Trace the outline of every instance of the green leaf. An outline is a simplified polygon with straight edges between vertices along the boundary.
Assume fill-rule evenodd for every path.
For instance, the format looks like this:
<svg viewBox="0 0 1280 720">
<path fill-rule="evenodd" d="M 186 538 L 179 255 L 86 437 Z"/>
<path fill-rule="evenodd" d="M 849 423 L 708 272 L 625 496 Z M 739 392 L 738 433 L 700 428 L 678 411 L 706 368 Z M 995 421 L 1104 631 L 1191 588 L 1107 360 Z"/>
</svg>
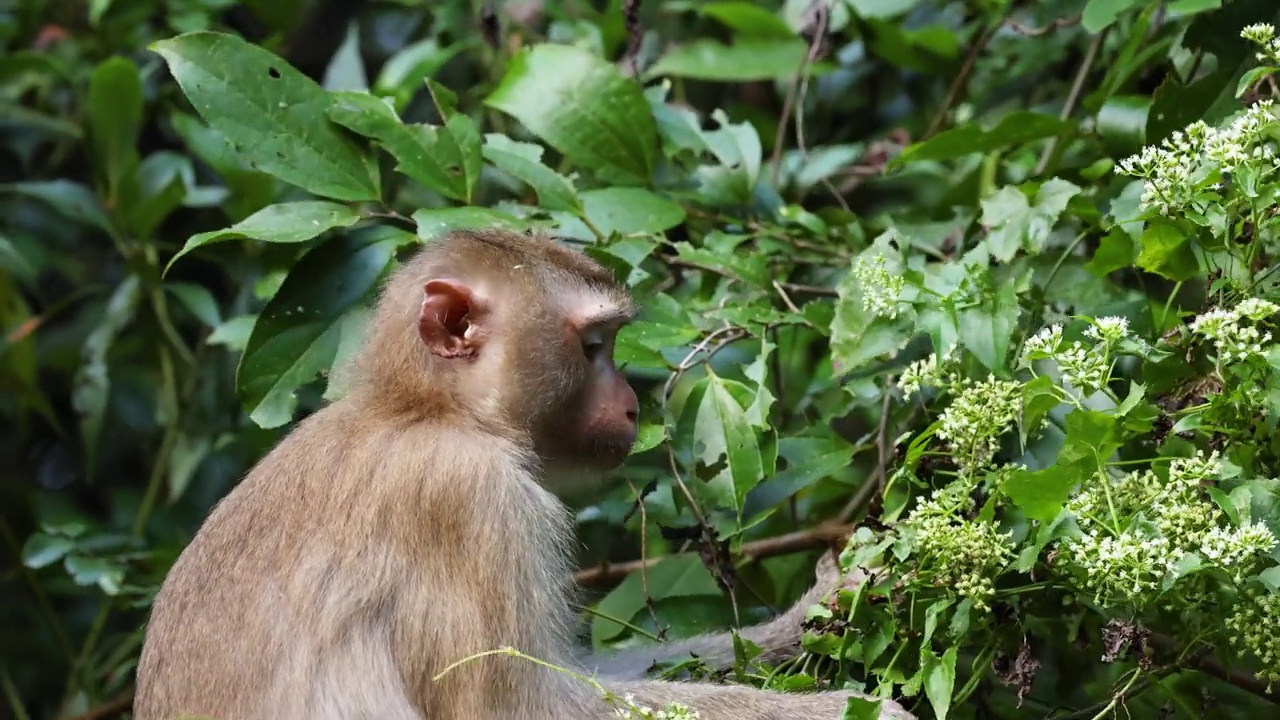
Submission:
<svg viewBox="0 0 1280 720">
<path fill-rule="evenodd" d="M 279 289 L 263 309 L 254 327 L 237 372 L 238 392 L 252 420 L 263 428 L 279 427 L 292 419 L 296 390 L 329 368 L 336 354 L 340 339 L 340 321 L 347 312 L 362 302 L 376 286 L 399 246 L 417 241 L 408 233 L 387 227 L 377 227 L 365 232 L 338 237 L 311 250 L 292 269 Z"/>
<path fill-rule="evenodd" d="M 200 464 L 207 457 L 212 445 L 212 439 L 207 436 L 192 436 L 184 432 L 178 434 L 172 453 L 169 458 L 167 479 L 168 495 L 171 501 L 181 498 Z"/>
<path fill-rule="evenodd" d="M 175 296 L 182 305 L 208 327 L 212 329 L 222 325 L 222 320 L 217 302 L 210 290 L 204 286 L 192 283 L 178 282 L 170 282 L 163 285 L 166 290 Z"/>
<path fill-rule="evenodd" d="M 605 236 L 614 233 L 625 234 L 658 233 L 681 224 L 685 219 L 685 212 L 681 206 L 650 191 L 641 188 L 611 187 L 581 192 L 581 198 L 586 216 Z"/>
<path fill-rule="evenodd" d="M 955 671 L 958 649 L 953 645 L 947 649 L 941 658 L 929 651 L 924 669 L 925 674 L 924 689 L 937 719 L 945 720 L 950 708 L 955 681 Z"/>
<path fill-rule="evenodd" d="M 794 495 L 824 478 L 830 477 L 848 468 L 857 449 L 839 436 L 827 437 L 784 437 L 778 441 L 778 454 L 787 461 L 787 468 L 751 489 L 745 498 L 743 516 L 754 519 L 757 514 L 776 509 Z"/>
<path fill-rule="evenodd" d="M 396 109 L 402 111 L 414 94 L 422 88 L 423 80 L 434 75 L 457 54 L 472 47 L 472 42 L 455 40 L 442 47 L 436 39 L 429 38 L 408 45 L 391 56 L 382 67 L 374 84 L 374 93 L 379 96 L 394 96 Z"/>
<path fill-rule="evenodd" d="M 1118 157 L 1124 153 L 1135 152 L 1145 144 L 1152 107 L 1152 97 L 1147 95 L 1136 96 L 1128 95 L 1118 95 L 1108 99 L 1099 110 L 1096 124 L 1098 133 L 1110 151 Z"/>
<path fill-rule="evenodd" d="M 143 293 L 139 275 L 131 274 L 124 278 L 111 294 L 102 317 L 97 322 L 84 341 L 81 351 L 81 363 L 75 373 L 71 399 L 73 407 L 81 417 L 81 432 L 86 454 L 85 466 L 92 481 L 96 463 L 98 443 L 110 393 L 110 374 L 107 360 L 109 352 L 118 334 L 133 320 Z"/>
<path fill-rule="evenodd" d="M 751 426 L 737 394 L 750 395 L 750 390 L 740 383 L 711 374 L 700 384 L 706 386 L 697 408 L 693 439 L 700 447 L 699 460 L 709 468 L 723 467 L 706 485 L 720 507 L 731 508 L 740 520 L 746 494 L 759 483 L 764 474 L 763 461 L 755 430 Z"/>
<path fill-rule="evenodd" d="M 516 142 L 502 134 L 486 134 L 484 140 L 483 157 L 493 165 L 528 185 L 537 193 L 540 205 L 546 209 L 564 211 L 580 216 L 584 213 L 583 205 L 571 180 L 556 172 L 541 162 L 543 148 L 537 144 Z"/>
<path fill-rule="evenodd" d="M 715 19 L 734 31 L 740 37 L 786 39 L 796 37 L 796 33 L 777 15 L 764 8 L 742 0 L 708 2 L 697 9 L 704 15 Z"/>
<path fill-rule="evenodd" d="M 184 246 L 168 263 L 166 271 L 180 258 L 199 247 L 224 240 L 246 238 L 267 242 L 288 244 L 305 242 L 335 228 L 349 227 L 359 221 L 361 215 L 345 205 L 324 201 L 296 201 L 267 206 L 240 222 L 226 229 L 204 232 L 191 237 Z"/>
<path fill-rule="evenodd" d="M 1271 593 L 1280 593 L 1280 566 L 1274 566 L 1259 573 L 1258 578 Z"/>
<path fill-rule="evenodd" d="M 998 285 L 992 293 L 984 295 L 980 304 L 976 307 L 967 308 L 960 313 L 959 334 L 960 342 L 974 354 L 991 372 L 1001 374 L 1007 369 L 1012 336 L 1021 313 L 1015 284 L 1006 282 Z"/>
<path fill-rule="evenodd" d="M 10 183 L 0 186 L 0 192 L 9 192 L 40 200 L 49 205 L 60 214 L 69 219 L 93 226 L 110 235 L 115 235 L 115 231 L 101 203 L 95 195 L 82 184 L 67 180 L 53 180 Z"/>
<path fill-rule="evenodd" d="M 885 18 L 896 17 L 904 14 L 918 5 L 921 0 L 846 0 L 861 18 Z"/>
<path fill-rule="evenodd" d="M 1131 237 L 1118 225 L 1110 230 L 1102 239 L 1092 258 L 1085 266 L 1088 271 L 1098 277 L 1104 277 L 1114 271 L 1130 267 L 1137 258 L 1136 248 Z"/>
<path fill-rule="evenodd" d="M 1001 487 L 1015 505 L 1022 509 L 1029 519 L 1041 522 L 1049 522 L 1056 518 L 1066 504 L 1071 489 L 1084 478 L 1076 466 L 1060 464 L 1037 471 L 1019 469 L 1010 473 Z"/>
<path fill-rule="evenodd" d="M 1191 239 L 1183 229 L 1173 222 L 1162 217 L 1156 217 L 1148 221 L 1139 241 L 1141 248 L 1136 262 L 1140 267 L 1174 281 L 1184 281 L 1195 277 L 1199 271 L 1199 266 L 1191 243 Z"/>
<path fill-rule="evenodd" d="M 124 569 L 117 564 L 106 559 L 89 557 L 77 555 L 69 555 L 64 562 L 64 566 L 76 584 L 83 586 L 96 585 L 107 595 L 114 595 L 118 593 L 124 578 Z"/>
<path fill-rule="evenodd" d="M 1280 71 L 1280 68 L 1272 66 L 1261 66 L 1252 69 L 1244 73 L 1238 81 L 1235 96 L 1238 98 L 1244 95 L 1245 92 L 1257 82 Z"/>
<path fill-rule="evenodd" d="M 846 701 L 846 705 L 840 720 L 879 720 L 881 713 L 882 700 L 856 696 L 849 696 Z"/>
<path fill-rule="evenodd" d="M 1043 251 L 1052 230 L 1071 198 L 1080 193 L 1082 189 L 1065 180 L 1054 178 L 1042 185 L 1037 193 L 1035 206 L 1031 205 L 1022 190 L 1008 185 L 982 201 L 982 223 L 991 230 L 985 242 L 993 257 L 1002 262 L 1009 262 L 1021 248 L 1034 253 Z"/>
<path fill-rule="evenodd" d="M 417 235 L 421 240 L 430 241 L 458 229 L 476 229 L 493 228 L 513 230 L 524 229 L 524 224 L 520 219 L 497 210 L 468 206 L 464 207 L 433 209 L 423 209 L 414 213 L 412 217 L 417 226 Z"/>
<path fill-rule="evenodd" d="M 1058 135 L 1075 126 L 1052 115 L 1019 110 L 1004 116 L 994 128 L 986 131 L 976 123 L 970 123 L 939 134 L 928 140 L 908 146 L 888 165 L 892 168 L 913 161 L 954 159 L 974 153 L 984 153 Z"/>
<path fill-rule="evenodd" d="M 647 79 L 665 76 L 721 82 L 744 82 L 792 78 L 801 67 L 809 51 L 808 45 L 800 38 L 782 39 L 761 39 L 744 37 L 729 45 L 710 39 L 699 39 L 672 48 L 662 55 L 644 74 Z"/>
<path fill-rule="evenodd" d="M 595 606 L 598 613 L 592 617 L 592 641 L 598 644 L 612 639 L 623 633 L 627 628 L 607 618 L 614 617 L 629 623 L 645 607 L 649 599 L 655 602 L 671 598 L 687 598 L 701 596 L 720 596 L 719 587 L 696 553 L 688 553 L 665 557 L 644 572 L 630 574 Z"/>
<path fill-rule="evenodd" d="M 48 566 L 61 559 L 76 546 L 73 540 L 66 537 L 38 532 L 30 536 L 24 545 L 22 552 L 22 561 L 25 566 L 34 569 L 38 569 Z"/>
<path fill-rule="evenodd" d="M 486 100 L 486 104 L 514 117 L 533 133 L 559 151 L 577 166 L 589 169 L 604 181 L 616 184 L 646 184 L 652 175 L 657 153 L 657 132 L 655 122 L 638 84 L 622 75 L 614 66 L 586 50 L 565 45 L 541 44 L 520 52 L 510 60 L 506 75 Z"/>
<path fill-rule="evenodd" d="M 95 67 L 90 77 L 87 109 L 88 131 L 95 158 L 97 174 L 103 180 L 109 197 L 115 197 L 122 179 L 132 172 L 138 162 L 137 137 L 142 121 L 143 107 L 142 84 L 137 65 L 123 57 L 113 56 Z"/>
<path fill-rule="evenodd" d="M 1082 25 L 1090 34 L 1096 34 L 1114 23 L 1120 14 L 1134 7 L 1142 4 L 1145 0 L 1090 0 L 1083 10 Z"/>
<path fill-rule="evenodd" d="M 161 55 L 194 108 L 252 166 L 318 195 L 347 201 L 369 201 L 379 199 L 380 184 L 377 166 L 372 155 L 353 142 L 326 118 L 332 99 L 321 87 L 276 55 L 232 35 L 198 31 L 153 43 L 150 48 Z"/>
<path fill-rule="evenodd" d="M 367 93 L 357 92 L 333 92 L 334 103 L 327 113 L 333 121 L 359 134 L 372 138 L 397 160 L 397 169 L 423 185 L 452 199 L 468 202 L 478 174 L 481 149 L 478 135 L 466 116 L 456 115 L 448 122 L 459 129 L 457 134 L 447 126 L 443 128 L 422 124 L 404 125 L 390 104 Z"/>
</svg>

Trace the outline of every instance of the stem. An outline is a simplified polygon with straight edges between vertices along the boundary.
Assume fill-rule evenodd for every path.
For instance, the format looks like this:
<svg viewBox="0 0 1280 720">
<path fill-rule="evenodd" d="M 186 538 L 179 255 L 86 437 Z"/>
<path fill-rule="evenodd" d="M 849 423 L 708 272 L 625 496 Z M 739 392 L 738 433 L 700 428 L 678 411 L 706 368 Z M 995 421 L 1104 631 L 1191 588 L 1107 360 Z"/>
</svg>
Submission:
<svg viewBox="0 0 1280 720">
<path fill-rule="evenodd" d="M 552 670 L 564 673 L 594 687 L 603 694 L 608 694 L 604 687 L 597 681 L 565 667 L 527 655 L 510 647 L 503 647 L 498 649 L 480 652 L 463 658 L 451 664 L 432 678 L 432 682 L 437 682 L 447 674 L 463 664 L 488 656 L 504 655 L 521 659 Z"/>
</svg>

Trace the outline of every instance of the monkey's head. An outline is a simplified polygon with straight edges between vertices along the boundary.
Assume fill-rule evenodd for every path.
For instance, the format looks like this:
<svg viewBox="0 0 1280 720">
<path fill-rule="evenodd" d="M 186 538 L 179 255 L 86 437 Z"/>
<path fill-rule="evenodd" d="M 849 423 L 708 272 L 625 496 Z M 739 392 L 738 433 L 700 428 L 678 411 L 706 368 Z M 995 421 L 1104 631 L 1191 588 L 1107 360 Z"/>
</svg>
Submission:
<svg viewBox="0 0 1280 720">
<path fill-rule="evenodd" d="M 637 397 L 616 366 L 613 357 L 616 334 L 636 313 L 630 296 L 606 268 L 552 239 L 495 231 L 462 231 L 433 242 L 396 273 L 385 288 L 370 339 L 361 360 L 366 390 L 414 415 L 478 422 L 527 446 L 551 473 L 601 472 L 616 467 L 625 459 L 637 435 Z"/>
</svg>

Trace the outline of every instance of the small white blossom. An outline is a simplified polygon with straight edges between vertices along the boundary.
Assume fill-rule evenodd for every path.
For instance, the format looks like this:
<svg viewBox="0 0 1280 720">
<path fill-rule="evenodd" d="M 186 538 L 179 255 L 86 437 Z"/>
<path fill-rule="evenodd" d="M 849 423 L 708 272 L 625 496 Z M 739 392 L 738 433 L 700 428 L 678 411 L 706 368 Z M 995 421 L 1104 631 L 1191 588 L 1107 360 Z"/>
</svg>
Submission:
<svg viewBox="0 0 1280 720">
<path fill-rule="evenodd" d="M 1257 55 L 1258 60 L 1265 62 L 1280 64 L 1280 38 L 1275 38 L 1275 29 L 1273 25 L 1268 23 L 1258 23 L 1245 27 L 1241 32 L 1241 37 L 1250 41 L 1259 46 L 1261 51 Z"/>
<path fill-rule="evenodd" d="M 1269 331 L 1261 331 L 1255 326 L 1243 324 L 1244 320 L 1260 321 L 1270 317 L 1279 309 L 1274 303 L 1256 298 L 1248 298 L 1232 309 L 1215 308 L 1197 317 L 1190 325 L 1191 332 L 1213 341 L 1221 362 L 1229 364 L 1264 357 L 1271 344 L 1272 336 Z"/>
<path fill-rule="evenodd" d="M 1127 337 L 1129 329 L 1127 318 L 1112 316 L 1107 317 L 1097 318 L 1085 332 L 1086 336 L 1112 344 L 1116 343 Z"/>
<path fill-rule="evenodd" d="M 1230 634 L 1229 641 L 1239 652 L 1253 654 L 1262 666 L 1257 676 L 1267 682 L 1269 691 L 1272 683 L 1280 682 L 1280 644 L 1275 641 L 1280 635 L 1280 593 L 1266 593 L 1251 589 L 1246 591 L 1224 623 Z"/>
<path fill-rule="evenodd" d="M 882 255 L 862 255 L 854 264 L 852 272 L 861 285 L 863 306 L 865 310 L 875 315 L 890 318 L 897 317 L 899 297 L 905 285 L 905 276 L 888 271 L 886 258 Z"/>
<path fill-rule="evenodd" d="M 1057 356 L 1057 362 L 1065 380 L 1075 387 L 1088 392 L 1097 392 L 1105 386 L 1110 376 L 1111 362 L 1106 353 L 1086 347 L 1076 341 L 1068 349 L 1060 351 Z"/>
<path fill-rule="evenodd" d="M 930 354 L 928 357 L 911 363 L 902 373 L 898 383 L 906 395 L 911 395 L 920 391 L 922 387 L 933 387 L 938 385 L 942 379 L 936 354 Z"/>
<path fill-rule="evenodd" d="M 934 492 L 929 500 L 919 504 L 903 523 L 904 527 L 914 532 L 916 541 L 915 561 L 918 571 L 934 586 L 949 588 L 960 596 L 972 599 L 974 608 L 981 611 L 989 610 L 988 600 L 994 593 L 994 580 L 1013 558 L 1013 552 L 1007 542 L 1013 531 L 1001 534 L 993 523 L 979 521 L 967 521 L 956 515 L 973 504 L 968 494 L 973 488 L 966 480 L 960 480 Z"/>
<path fill-rule="evenodd" d="M 1021 384 L 1013 381 L 1000 381 L 991 374 L 986 381 L 978 382 L 958 379 L 957 384 L 964 387 L 940 416 L 937 436 L 947 443 L 957 463 L 966 470 L 973 470 L 990 465 L 998 448 L 998 439 L 1007 427 L 1017 419 L 1021 411 Z"/>
<path fill-rule="evenodd" d="M 1024 343 L 1021 356 L 1023 364 L 1029 364 L 1030 360 L 1053 358 L 1062 345 L 1063 337 L 1063 328 L 1061 324 L 1054 324 L 1042 328 L 1034 335 L 1027 339 Z"/>
</svg>

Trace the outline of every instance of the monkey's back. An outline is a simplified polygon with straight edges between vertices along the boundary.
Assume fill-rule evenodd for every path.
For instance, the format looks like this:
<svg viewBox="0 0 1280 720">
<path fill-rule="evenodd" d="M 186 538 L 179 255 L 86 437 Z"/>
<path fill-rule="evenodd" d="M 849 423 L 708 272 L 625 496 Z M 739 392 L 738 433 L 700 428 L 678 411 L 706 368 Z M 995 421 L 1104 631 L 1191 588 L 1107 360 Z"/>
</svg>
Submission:
<svg viewBox="0 0 1280 720">
<path fill-rule="evenodd" d="M 307 546 L 325 543 L 312 519 L 324 514 L 317 505 L 330 503 L 333 489 L 323 485 L 342 458 L 343 447 L 317 442 L 327 434 L 319 431 L 344 413 L 338 404 L 312 415 L 277 445 L 214 509 L 172 567 L 155 600 L 140 660 L 134 710 L 138 720 L 166 720 L 180 714 L 205 715 L 222 720 L 301 717 L 306 713 L 299 695 L 275 690 L 305 682 L 307 646 L 314 638 L 289 630 L 307 622 L 316 598 L 299 593 L 301 575 L 326 573 Z M 324 587 L 322 576 L 312 587 Z"/>
</svg>

